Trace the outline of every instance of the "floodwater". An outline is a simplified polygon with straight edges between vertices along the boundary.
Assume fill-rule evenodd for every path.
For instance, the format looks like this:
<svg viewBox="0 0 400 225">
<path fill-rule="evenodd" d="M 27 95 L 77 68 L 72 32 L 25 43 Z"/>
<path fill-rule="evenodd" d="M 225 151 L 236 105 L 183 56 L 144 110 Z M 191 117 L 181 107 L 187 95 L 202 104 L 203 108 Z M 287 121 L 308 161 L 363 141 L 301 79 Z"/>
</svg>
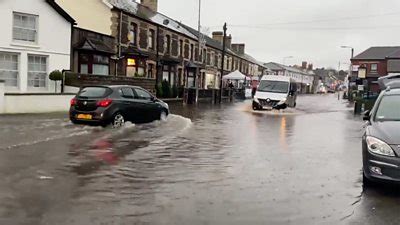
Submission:
<svg viewBox="0 0 400 225">
<path fill-rule="evenodd" d="M 377 187 L 367 190 L 362 188 L 360 139 L 363 131 L 363 122 L 352 114 L 350 106 L 333 95 L 299 96 L 298 109 L 289 109 L 282 112 L 270 111 L 253 112 L 250 107 L 251 102 L 240 102 L 218 106 L 205 104 L 194 106 L 171 105 L 173 114 L 166 121 L 142 125 L 128 124 L 119 130 L 73 125 L 61 114 L 0 116 L 0 175 L 3 179 L 0 183 L 0 224 L 59 224 L 63 225 L 152 224 L 337 224 L 398 224 L 397 209 L 400 197 L 395 188 Z"/>
</svg>

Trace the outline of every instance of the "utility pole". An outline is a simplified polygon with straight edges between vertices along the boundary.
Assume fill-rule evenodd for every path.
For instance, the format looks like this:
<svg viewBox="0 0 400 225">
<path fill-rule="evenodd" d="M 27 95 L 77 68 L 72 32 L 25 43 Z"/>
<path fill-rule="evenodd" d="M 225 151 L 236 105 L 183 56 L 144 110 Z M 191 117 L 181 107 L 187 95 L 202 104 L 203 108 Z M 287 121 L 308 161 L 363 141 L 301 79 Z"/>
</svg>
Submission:
<svg viewBox="0 0 400 225">
<path fill-rule="evenodd" d="M 220 89 L 219 100 L 219 104 L 223 103 L 222 102 L 222 97 L 223 91 L 222 87 L 223 87 L 222 83 L 223 79 L 222 80 L 224 73 L 224 63 L 226 47 L 227 25 L 227 23 L 225 23 L 223 29 L 224 33 L 223 37 L 223 41 L 222 58 L 221 67 L 220 84 Z"/>
<path fill-rule="evenodd" d="M 199 4 L 198 21 L 198 50 L 197 57 L 198 61 L 200 61 L 201 43 L 201 6 L 201 0 L 199 0 Z M 199 80 L 201 76 L 201 74 L 200 76 L 201 71 L 198 64 L 196 68 L 195 86 L 196 90 L 195 97 L 195 101 L 196 105 L 198 103 L 199 93 Z M 195 59 L 194 57 L 194 61 L 196 61 Z"/>
</svg>

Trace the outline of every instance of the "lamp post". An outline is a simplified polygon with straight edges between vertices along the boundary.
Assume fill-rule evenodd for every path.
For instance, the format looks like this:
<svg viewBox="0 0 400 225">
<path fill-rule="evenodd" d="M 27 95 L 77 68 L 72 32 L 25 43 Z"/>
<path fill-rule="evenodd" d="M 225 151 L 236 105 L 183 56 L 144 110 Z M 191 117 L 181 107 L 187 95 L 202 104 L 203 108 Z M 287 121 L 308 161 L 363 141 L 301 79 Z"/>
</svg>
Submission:
<svg viewBox="0 0 400 225">
<path fill-rule="evenodd" d="M 201 41 L 201 0 L 199 0 L 199 4 L 198 21 L 198 48 L 197 57 L 198 61 L 200 61 Z M 195 101 L 196 105 L 198 103 L 199 91 L 199 80 L 201 76 L 200 74 L 201 72 L 199 65 L 197 65 L 195 79 Z M 194 60 L 195 62 L 195 57 Z"/>
<path fill-rule="evenodd" d="M 351 49 L 351 53 L 350 64 L 349 72 L 348 76 L 351 77 L 353 72 L 353 68 L 352 66 L 351 59 L 355 58 L 354 57 L 354 48 L 350 46 L 341 46 L 341 48 L 347 49 Z"/>
<path fill-rule="evenodd" d="M 282 63 L 284 66 L 286 62 L 286 59 L 290 59 L 295 57 L 293 56 L 287 56 L 283 58 Z"/>
<path fill-rule="evenodd" d="M 350 46 L 341 46 L 341 48 L 346 49 L 351 49 L 351 56 L 350 60 L 349 71 L 347 79 L 346 79 L 348 91 L 349 99 L 353 99 L 350 96 L 351 93 L 350 88 L 350 80 L 353 75 L 353 67 L 351 61 L 354 57 L 354 48 Z"/>
</svg>

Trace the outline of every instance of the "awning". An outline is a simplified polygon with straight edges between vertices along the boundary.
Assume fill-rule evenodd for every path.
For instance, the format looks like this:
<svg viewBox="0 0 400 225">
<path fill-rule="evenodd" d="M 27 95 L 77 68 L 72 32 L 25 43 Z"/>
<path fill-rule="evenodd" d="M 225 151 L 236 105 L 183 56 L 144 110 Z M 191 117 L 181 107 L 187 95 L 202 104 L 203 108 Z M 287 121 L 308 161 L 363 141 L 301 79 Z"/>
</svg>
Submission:
<svg viewBox="0 0 400 225">
<path fill-rule="evenodd" d="M 223 76 L 223 80 L 245 80 L 246 78 L 246 76 L 239 71 L 237 70 L 227 75 Z"/>
</svg>

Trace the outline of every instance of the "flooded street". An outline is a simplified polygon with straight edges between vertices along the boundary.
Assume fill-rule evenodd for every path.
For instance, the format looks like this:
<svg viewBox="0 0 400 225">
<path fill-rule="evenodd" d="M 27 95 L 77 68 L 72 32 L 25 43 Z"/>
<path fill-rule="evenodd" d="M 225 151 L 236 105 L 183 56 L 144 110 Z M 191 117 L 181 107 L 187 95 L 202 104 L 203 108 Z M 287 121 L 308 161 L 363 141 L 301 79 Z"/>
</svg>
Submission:
<svg viewBox="0 0 400 225">
<path fill-rule="evenodd" d="M 377 187 L 363 191 L 362 180 L 361 140 L 363 123 L 359 117 L 353 116 L 352 109 L 343 101 L 338 101 L 335 95 L 299 96 L 298 109 L 281 112 L 251 112 L 251 102 L 241 102 L 219 106 L 207 105 L 185 107 L 178 104 L 171 104 L 172 114 L 167 121 L 141 125 L 129 124 L 119 130 L 71 125 L 64 114 L 4 116 L 0 117 L 0 204 L 0 224 L 59 224 L 63 225 L 154 224 L 388 224 L 398 224 L 397 207 L 400 200 L 400 194 L 391 188 Z"/>
</svg>

